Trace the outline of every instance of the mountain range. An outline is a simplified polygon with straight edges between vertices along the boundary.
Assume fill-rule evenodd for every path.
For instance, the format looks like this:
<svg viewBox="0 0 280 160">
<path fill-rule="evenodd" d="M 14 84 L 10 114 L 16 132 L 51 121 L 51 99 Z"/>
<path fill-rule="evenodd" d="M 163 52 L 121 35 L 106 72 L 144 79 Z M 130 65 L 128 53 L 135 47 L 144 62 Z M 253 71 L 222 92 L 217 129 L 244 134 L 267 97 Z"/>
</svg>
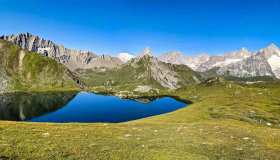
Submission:
<svg viewBox="0 0 280 160">
<path fill-rule="evenodd" d="M 161 56 L 160 55 L 160 60 L 169 63 L 179 64 L 183 64 L 188 66 L 194 70 L 198 72 L 208 72 L 214 69 L 216 74 L 220 75 L 224 75 L 241 78 L 256 77 L 268 76 L 269 77 L 280 78 L 279 70 L 280 68 L 280 49 L 274 44 L 272 44 L 267 47 L 258 51 L 255 53 L 249 51 L 245 48 L 243 48 L 238 51 L 227 53 L 223 55 L 217 56 L 213 56 L 203 55 L 195 57 L 194 58 L 185 56 L 179 52 L 173 52 L 167 53 Z"/>
<path fill-rule="evenodd" d="M 35 36 L 29 33 L 21 33 L 23 34 L 5 36 L 1 36 L 0 39 L 2 39 L 11 42 L 16 45 L 20 46 L 23 49 L 25 49 L 29 51 L 33 51 L 56 60 L 61 63 L 65 65 L 71 70 L 79 69 L 79 68 L 83 69 L 98 68 L 112 68 L 123 63 L 119 58 L 113 57 L 106 55 L 97 56 L 95 53 L 88 51 L 83 51 L 72 49 L 65 48 L 63 45 L 59 45 L 49 40 L 46 40 L 37 36 Z"/>
<path fill-rule="evenodd" d="M 37 83 L 47 83 L 47 81 L 39 80 L 43 73 L 49 75 L 50 73 L 57 75 L 55 71 L 50 68 L 46 69 L 50 64 L 48 63 L 44 66 L 36 61 L 45 61 L 44 56 L 48 59 L 52 59 L 50 63 L 59 63 L 55 65 L 63 70 L 60 76 L 72 79 L 73 83 L 80 86 L 92 86 L 105 85 L 114 86 L 121 85 L 143 87 L 147 89 L 152 86 L 174 89 L 189 85 L 200 83 L 208 78 L 220 76 L 225 78 L 234 79 L 256 80 L 260 78 L 265 79 L 280 79 L 280 50 L 274 43 L 267 47 L 256 52 L 251 52 L 245 48 L 235 51 L 216 56 L 210 56 L 205 54 L 194 57 L 185 56 L 182 52 L 176 51 L 166 53 L 158 57 L 154 56 L 150 48 L 146 48 L 138 56 L 125 52 L 120 53 L 117 57 L 106 55 L 99 55 L 90 51 L 83 51 L 65 48 L 63 45 L 59 45 L 50 40 L 46 40 L 38 36 L 33 35 L 29 33 L 23 33 L 16 35 L 5 35 L 0 37 L 1 41 L 0 49 L 2 54 L 0 72 L 0 87 L 7 88 L 8 82 L 22 81 L 24 84 L 19 83 L 21 87 L 26 87 L 32 84 L 32 80 Z M 56 76 L 48 76 L 59 81 L 60 85 L 64 84 L 60 77 Z M 16 64 L 9 64 L 12 62 L 11 55 L 14 51 L 16 53 L 14 57 Z M 24 62 L 30 54 L 34 59 L 30 58 L 30 62 Z M 11 69 L 16 71 L 14 75 L 10 73 Z M 15 77 L 21 77 L 21 80 L 15 80 Z M 24 70 L 29 67 L 29 71 Z M 35 52 L 38 56 L 34 57 Z M 35 74 L 32 70 L 36 70 Z"/>
</svg>

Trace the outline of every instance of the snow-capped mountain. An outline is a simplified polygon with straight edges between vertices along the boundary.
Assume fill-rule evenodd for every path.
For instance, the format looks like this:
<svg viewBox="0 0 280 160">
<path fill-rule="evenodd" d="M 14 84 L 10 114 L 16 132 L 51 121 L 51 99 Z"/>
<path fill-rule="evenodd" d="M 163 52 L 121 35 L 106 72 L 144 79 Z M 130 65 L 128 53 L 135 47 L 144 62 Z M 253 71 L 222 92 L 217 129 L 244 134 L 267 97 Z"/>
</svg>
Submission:
<svg viewBox="0 0 280 160">
<path fill-rule="evenodd" d="M 280 77 L 280 49 L 274 44 L 272 44 L 267 47 L 257 52 L 256 54 L 246 58 L 239 62 L 230 64 L 220 68 L 217 72 L 218 73 L 222 75 L 226 74 L 231 76 L 238 77 L 247 77 L 264 76 L 275 77 L 279 79 Z"/>
<path fill-rule="evenodd" d="M 211 69 L 215 67 L 222 67 L 227 65 L 233 63 L 240 61 L 251 56 L 252 55 L 247 49 L 243 48 L 238 51 L 227 53 L 221 56 L 209 56 L 206 54 L 201 55 L 194 57 L 189 57 L 180 52 L 169 52 L 159 57 L 160 60 L 167 63 L 178 64 L 182 64 L 186 65 L 196 71 L 203 72 Z"/>
<path fill-rule="evenodd" d="M 277 78 L 280 79 L 280 51 L 279 47 L 278 47 L 274 44 L 269 45 L 267 48 L 260 50 L 260 52 L 258 54 L 264 57 L 265 57 L 269 64 L 272 70 L 272 71 Z"/>
<path fill-rule="evenodd" d="M 175 64 L 183 64 L 187 65 L 187 59 L 185 58 L 188 58 L 181 53 L 182 52 L 175 51 L 173 52 L 169 52 L 164 54 L 160 56 L 159 55 L 159 60 L 161 60 L 163 62 Z"/>
<path fill-rule="evenodd" d="M 167 63 L 178 64 L 182 64 L 186 65 L 196 71 L 201 72 L 205 72 L 215 68 L 217 74 L 225 76 L 229 76 L 243 78 L 254 77 L 258 76 L 259 77 L 265 76 L 274 77 L 280 79 L 280 49 L 274 44 L 272 44 L 267 47 L 255 53 L 249 51 L 245 48 L 241 48 L 240 50 L 226 53 L 222 55 L 216 56 L 208 56 L 208 55 L 193 57 L 189 57 L 180 52 L 169 52 L 159 57 L 160 60 Z"/>
<path fill-rule="evenodd" d="M 139 58 L 143 57 L 144 56 L 153 56 L 151 48 L 147 47 L 145 47 L 143 51 L 143 52 L 140 53 L 138 57 Z"/>
<path fill-rule="evenodd" d="M 125 52 L 120 52 L 122 53 L 119 53 L 117 57 L 123 62 L 125 63 L 132 59 L 133 58 L 135 58 L 135 56 L 129 53 Z"/>
<path fill-rule="evenodd" d="M 243 78 L 256 77 L 261 77 L 265 76 L 274 77 L 274 74 L 268 62 L 263 56 L 258 55 L 254 55 L 241 61 L 235 62 L 237 63 L 232 63 L 228 65 L 221 67 L 217 70 L 217 72 L 219 75 L 223 75 L 227 76 Z"/>
<path fill-rule="evenodd" d="M 174 64 L 181 64 L 186 65 L 194 70 L 196 70 L 199 65 L 209 60 L 209 56 L 207 55 L 200 55 L 196 57 L 191 57 L 185 56 L 182 52 L 176 51 L 172 52 L 169 52 L 164 54 L 160 56 L 159 55 L 159 60 L 161 60 L 163 62 Z"/>
<path fill-rule="evenodd" d="M 225 53 L 224 55 L 218 56 L 211 56 L 208 61 L 205 62 L 199 65 L 196 70 L 202 72 L 209 70 L 215 67 L 223 67 L 233 63 L 236 63 L 251 56 L 252 54 L 245 48 L 243 48 L 238 51 L 228 52 L 230 53 Z"/>
</svg>

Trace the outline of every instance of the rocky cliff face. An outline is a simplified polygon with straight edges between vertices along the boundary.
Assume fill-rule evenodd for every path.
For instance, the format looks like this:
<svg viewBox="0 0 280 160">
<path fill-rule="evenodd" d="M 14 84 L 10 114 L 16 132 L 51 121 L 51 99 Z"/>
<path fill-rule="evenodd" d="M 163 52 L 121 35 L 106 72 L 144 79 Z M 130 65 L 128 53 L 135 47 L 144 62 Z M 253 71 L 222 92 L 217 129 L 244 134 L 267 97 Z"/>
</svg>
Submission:
<svg viewBox="0 0 280 160">
<path fill-rule="evenodd" d="M 180 86 L 178 82 L 181 80 L 177 77 L 179 77 L 176 72 L 165 63 L 161 62 L 156 58 L 151 56 L 151 54 L 146 54 L 137 59 L 130 64 L 132 66 L 137 66 L 137 64 L 141 63 L 145 64 L 145 71 L 147 76 L 148 76 L 157 82 L 163 87 L 173 89 L 179 88 Z"/>
<path fill-rule="evenodd" d="M 87 69 L 103 67 L 106 68 L 112 68 L 116 67 L 121 64 L 123 64 L 121 60 L 117 58 L 106 56 L 108 57 L 104 58 L 105 56 L 100 57 L 95 54 L 95 53 L 87 51 L 83 51 L 65 48 L 64 46 L 55 44 L 55 43 L 49 40 L 46 40 L 37 36 L 35 36 L 29 33 L 23 33 L 23 34 L 4 36 L 0 37 L 0 39 L 2 39 L 13 43 L 19 46 L 23 49 L 30 51 L 36 52 L 48 57 L 52 58 L 67 66 L 70 70 L 83 69 Z"/>
</svg>

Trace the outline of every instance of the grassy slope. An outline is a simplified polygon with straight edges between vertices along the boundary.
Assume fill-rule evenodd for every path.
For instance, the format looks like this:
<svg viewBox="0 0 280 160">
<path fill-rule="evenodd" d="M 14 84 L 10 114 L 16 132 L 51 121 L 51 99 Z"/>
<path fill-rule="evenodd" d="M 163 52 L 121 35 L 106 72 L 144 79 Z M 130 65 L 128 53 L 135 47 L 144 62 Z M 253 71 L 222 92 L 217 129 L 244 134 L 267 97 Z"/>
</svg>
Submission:
<svg viewBox="0 0 280 160">
<path fill-rule="evenodd" d="M 62 88 L 65 89 L 72 89 L 77 87 L 74 82 L 66 73 L 66 69 L 63 65 L 58 63 L 54 60 L 40 55 L 39 54 L 26 51 L 22 50 L 18 47 L 2 40 L 0 42 L 2 46 L 0 50 L 0 67 L 5 70 L 7 76 L 10 77 L 10 90 L 16 91 L 25 90 L 23 91 L 30 90 L 49 90 Z M 22 54 L 26 55 L 21 59 L 20 56 Z"/>
<path fill-rule="evenodd" d="M 214 83 L 201 86 L 194 86 L 190 88 L 182 89 L 173 94 L 194 101 L 192 105 L 174 112 L 140 120 L 118 124 L 47 124 L 37 123 L 30 125 L 30 123 L 0 122 L 0 156 L 5 157 L 19 159 L 128 159 L 193 159 L 280 159 L 280 101 L 279 97 L 280 93 L 280 84 L 275 83 L 263 85 L 253 85 L 247 86 L 223 82 L 216 84 Z"/>
<path fill-rule="evenodd" d="M 149 59 L 141 59 L 141 60 L 137 62 L 133 62 L 126 64 L 119 68 L 111 69 L 113 70 L 101 71 L 91 71 L 93 70 L 81 71 L 83 70 L 78 71 L 81 78 L 88 86 L 92 87 L 96 87 L 105 86 L 108 88 L 112 87 L 116 88 L 120 88 L 130 90 L 134 90 L 135 86 L 142 85 L 152 85 L 159 88 L 162 88 L 157 82 L 152 79 L 150 74 L 149 67 L 148 68 L 150 61 Z"/>
<path fill-rule="evenodd" d="M 83 81 L 87 84 L 87 86 L 93 87 L 97 87 L 104 86 L 108 88 L 113 88 L 116 90 L 134 90 L 136 86 L 141 85 L 150 85 L 156 88 L 164 89 L 157 81 L 153 79 L 151 71 L 151 67 L 153 59 L 148 56 L 143 56 L 140 60 L 134 59 L 127 64 L 125 64 L 121 67 L 110 70 L 105 71 L 91 70 L 78 70 L 79 75 Z M 160 65 L 164 66 L 169 69 L 178 73 L 178 77 L 181 81 L 179 82 L 181 86 L 193 85 L 197 82 L 191 77 L 195 76 L 201 79 L 200 75 L 190 69 L 186 66 L 180 65 L 174 65 L 161 62 L 160 61 Z"/>
</svg>

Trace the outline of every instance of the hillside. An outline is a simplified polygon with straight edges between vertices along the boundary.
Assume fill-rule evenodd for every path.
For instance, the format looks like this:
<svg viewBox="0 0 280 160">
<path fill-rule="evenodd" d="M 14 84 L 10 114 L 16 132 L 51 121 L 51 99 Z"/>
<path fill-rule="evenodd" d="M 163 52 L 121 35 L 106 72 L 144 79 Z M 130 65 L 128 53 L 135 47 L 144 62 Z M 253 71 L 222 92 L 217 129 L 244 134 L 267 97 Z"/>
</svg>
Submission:
<svg viewBox="0 0 280 160">
<path fill-rule="evenodd" d="M 75 77 L 71 75 L 70 71 L 61 64 L 52 59 L 40 55 L 36 53 L 24 50 L 17 46 L 5 41 L 0 40 L 0 78 L 1 80 L 0 84 L 1 92 L 14 91 L 20 91 L 35 90 L 70 89 L 77 88 L 76 81 L 74 81 Z"/>
<path fill-rule="evenodd" d="M 156 58 L 152 56 L 148 55 L 144 55 L 132 59 L 121 67 L 109 70 L 78 70 L 78 74 L 85 83 L 89 86 L 98 86 L 117 87 L 121 86 L 125 88 L 136 89 L 137 91 L 137 87 L 146 86 L 146 87 L 155 88 L 162 89 L 160 88 L 176 89 L 181 87 L 200 83 L 201 76 L 186 66 L 182 65 L 177 65 L 165 63 L 160 61 Z"/>
</svg>

